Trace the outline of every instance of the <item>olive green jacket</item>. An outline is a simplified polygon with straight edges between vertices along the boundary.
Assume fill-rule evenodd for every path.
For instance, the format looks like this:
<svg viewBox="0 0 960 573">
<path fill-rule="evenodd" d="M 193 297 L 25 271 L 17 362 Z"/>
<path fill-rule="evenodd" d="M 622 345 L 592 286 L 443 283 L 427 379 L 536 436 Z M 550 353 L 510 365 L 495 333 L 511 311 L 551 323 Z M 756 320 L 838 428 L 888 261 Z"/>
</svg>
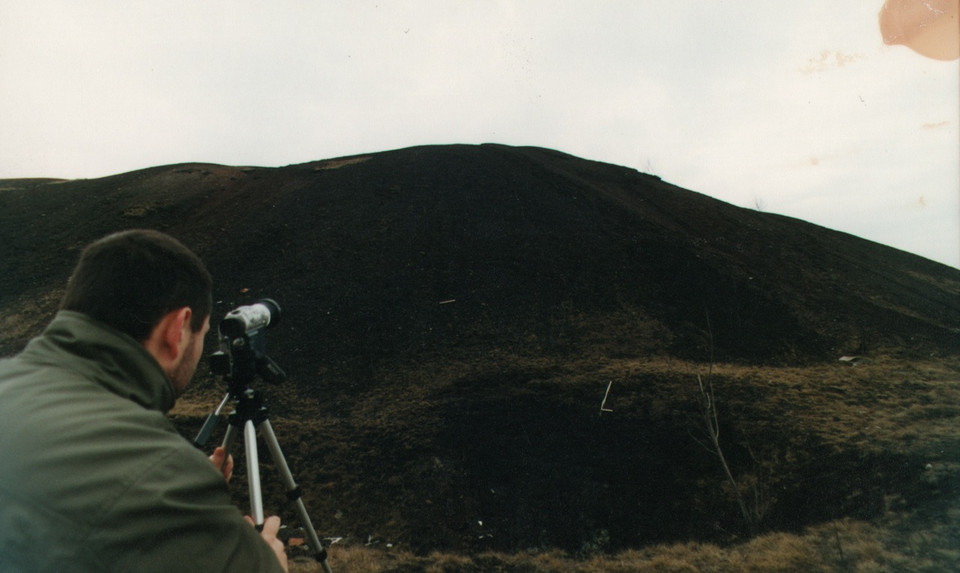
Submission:
<svg viewBox="0 0 960 573">
<path fill-rule="evenodd" d="M 165 415 L 176 401 L 172 384 L 151 355 L 134 339 L 74 312 L 60 312 L 41 336 L 31 341 L 20 355 L 0 362 L 0 572 L 28 572 L 281 571 L 280 565 L 265 542 L 231 502 L 223 477 L 206 457 L 179 434 Z"/>
</svg>

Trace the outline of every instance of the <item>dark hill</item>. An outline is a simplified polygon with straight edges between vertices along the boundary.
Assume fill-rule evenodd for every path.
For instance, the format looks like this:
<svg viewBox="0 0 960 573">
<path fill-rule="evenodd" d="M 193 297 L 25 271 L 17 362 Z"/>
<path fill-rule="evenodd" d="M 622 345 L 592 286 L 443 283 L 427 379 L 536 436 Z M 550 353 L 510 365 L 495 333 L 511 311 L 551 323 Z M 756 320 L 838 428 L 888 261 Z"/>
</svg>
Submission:
<svg viewBox="0 0 960 573">
<path fill-rule="evenodd" d="M 216 319 L 234 307 L 268 296 L 281 302 L 284 320 L 269 336 L 271 356 L 290 373 L 290 383 L 275 391 L 274 403 L 314 499 L 324 515 L 341 515 L 327 530 L 388 535 L 420 548 L 486 543 L 503 547 L 546 545 L 579 547 L 604 530 L 612 546 L 720 531 L 703 523 L 731 520 L 723 500 L 689 502 L 689 495 L 714 486 L 698 477 L 715 469 L 703 452 L 678 461 L 678 452 L 689 452 L 689 411 L 677 403 L 690 376 L 664 371 L 616 375 L 638 385 L 619 405 L 633 404 L 630 416 L 597 419 L 597 392 L 606 387 L 605 368 L 614 362 L 645 360 L 797 367 L 832 363 L 842 354 L 895 356 L 904 359 L 956 356 L 960 350 L 960 271 L 878 244 L 790 218 L 738 208 L 627 168 L 588 161 L 546 149 L 486 145 L 422 147 L 273 168 L 189 164 L 159 167 L 93 180 L 0 180 L 0 353 L 12 354 L 49 319 L 81 246 L 109 232 L 138 226 L 161 229 L 183 240 L 205 258 L 215 279 Z M 771 524 L 790 526 L 865 510 L 863 495 L 884 495 L 886 486 L 842 485 L 808 508 L 804 496 L 823 485 L 810 477 L 849 452 L 818 439 L 792 465 L 808 481 L 785 486 Z M 749 415 L 756 389 L 742 387 L 737 402 L 766 441 L 731 447 L 745 464 L 755 450 L 775 452 L 779 443 L 800 447 L 791 421 L 776 427 Z M 205 408 L 217 382 L 197 381 L 196 406 Z M 200 415 L 194 410 L 179 418 L 185 429 L 195 428 Z M 735 424 L 730 434 L 743 438 L 749 432 Z M 770 480 L 792 484 L 784 473 Z M 622 450 L 640 453 L 625 462 Z"/>
<path fill-rule="evenodd" d="M 210 264 L 224 308 L 267 295 L 281 301 L 305 345 L 320 347 L 327 362 L 362 362 L 441 350 L 534 345 L 538 351 L 568 352 L 590 340 L 623 353 L 658 351 L 704 360 L 711 330 L 717 359 L 775 362 L 829 358 L 878 346 L 921 352 L 956 352 L 960 308 L 956 287 L 959 271 L 896 250 L 790 218 L 738 208 L 626 168 L 586 161 L 549 150 L 485 145 L 416 148 L 274 169 L 187 165 L 154 168 L 96 180 L 48 183 L 20 181 L 0 194 L 2 244 L 0 248 L 0 305 L 33 290 L 58 289 L 74 260 L 73 249 L 106 232 L 141 225 L 167 230 L 195 247 Z"/>
</svg>

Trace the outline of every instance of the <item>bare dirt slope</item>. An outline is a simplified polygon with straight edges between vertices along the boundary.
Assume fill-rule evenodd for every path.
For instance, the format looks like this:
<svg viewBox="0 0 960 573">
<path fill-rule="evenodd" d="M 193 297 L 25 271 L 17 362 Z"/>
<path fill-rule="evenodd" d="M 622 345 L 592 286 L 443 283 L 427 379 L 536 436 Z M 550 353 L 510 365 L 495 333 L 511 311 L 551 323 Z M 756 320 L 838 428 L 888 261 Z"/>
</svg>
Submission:
<svg viewBox="0 0 960 573">
<path fill-rule="evenodd" d="M 960 271 L 894 249 L 790 218 L 735 207 L 627 168 L 593 162 L 545 149 L 487 145 L 422 147 L 274 168 L 187 164 L 152 168 L 95 180 L 0 180 L 0 354 L 13 354 L 49 320 L 81 246 L 107 233 L 137 226 L 171 232 L 203 256 L 215 277 L 216 320 L 234 307 L 270 296 L 283 306 L 282 322 L 268 332 L 269 355 L 289 372 L 286 384 L 265 387 L 278 433 L 324 534 L 389 540 L 418 550 L 598 546 L 614 549 L 667 539 L 737 537 L 745 528 L 714 457 L 700 446 L 696 375 L 714 365 L 728 455 L 745 491 L 764 491 L 762 526 L 787 529 L 843 515 L 878 516 L 895 496 L 909 506 L 952 494 L 958 438 L 946 423 L 960 413 L 955 371 L 960 350 Z M 203 371 L 175 416 L 186 434 L 193 432 L 225 387 Z M 856 370 L 838 365 L 836 358 L 852 354 L 868 357 Z M 277 486 L 267 493 L 276 511 L 289 512 Z M 611 413 L 598 411 L 609 383 Z M 884 430 L 870 430 L 863 417 L 872 416 Z M 931 479 L 927 464 L 945 469 Z"/>
</svg>

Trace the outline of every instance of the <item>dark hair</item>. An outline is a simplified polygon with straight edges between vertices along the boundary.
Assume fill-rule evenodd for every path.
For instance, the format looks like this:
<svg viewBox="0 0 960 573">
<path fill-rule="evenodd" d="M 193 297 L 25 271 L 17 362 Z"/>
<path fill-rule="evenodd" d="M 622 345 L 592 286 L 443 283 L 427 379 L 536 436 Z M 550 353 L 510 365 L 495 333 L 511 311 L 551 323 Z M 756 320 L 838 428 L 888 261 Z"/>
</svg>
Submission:
<svg viewBox="0 0 960 573">
<path fill-rule="evenodd" d="M 145 341 L 161 318 L 171 311 L 184 307 L 190 307 L 192 312 L 191 329 L 195 332 L 200 331 L 211 310 L 212 281 L 209 273 L 198 256 L 174 238 L 160 232 L 151 230 L 129 230 L 110 235 L 96 241 L 85 248 L 67 286 L 60 309 L 80 312 L 129 335 L 141 342 Z"/>
</svg>

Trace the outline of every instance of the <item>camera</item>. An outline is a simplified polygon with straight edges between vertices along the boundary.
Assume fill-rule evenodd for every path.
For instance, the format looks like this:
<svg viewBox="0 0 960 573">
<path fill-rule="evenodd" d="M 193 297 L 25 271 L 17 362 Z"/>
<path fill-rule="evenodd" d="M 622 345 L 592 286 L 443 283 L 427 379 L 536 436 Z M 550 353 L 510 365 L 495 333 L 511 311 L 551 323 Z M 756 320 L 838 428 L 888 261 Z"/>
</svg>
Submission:
<svg viewBox="0 0 960 573">
<path fill-rule="evenodd" d="M 232 339 L 238 338 L 245 335 L 252 336 L 260 330 L 274 325 L 279 321 L 281 313 L 279 305 L 272 299 L 267 298 L 250 305 L 238 307 L 226 314 L 219 327 L 220 333 Z"/>
<path fill-rule="evenodd" d="M 220 349 L 212 354 L 209 358 L 211 370 L 214 374 L 224 376 L 227 380 L 232 394 L 239 395 L 258 375 L 269 383 L 278 384 L 285 380 L 286 374 L 277 364 L 266 355 L 265 329 L 278 323 L 281 313 L 280 306 L 272 299 L 263 299 L 251 305 L 241 306 L 227 313 L 219 325 L 220 341 Z"/>
</svg>

